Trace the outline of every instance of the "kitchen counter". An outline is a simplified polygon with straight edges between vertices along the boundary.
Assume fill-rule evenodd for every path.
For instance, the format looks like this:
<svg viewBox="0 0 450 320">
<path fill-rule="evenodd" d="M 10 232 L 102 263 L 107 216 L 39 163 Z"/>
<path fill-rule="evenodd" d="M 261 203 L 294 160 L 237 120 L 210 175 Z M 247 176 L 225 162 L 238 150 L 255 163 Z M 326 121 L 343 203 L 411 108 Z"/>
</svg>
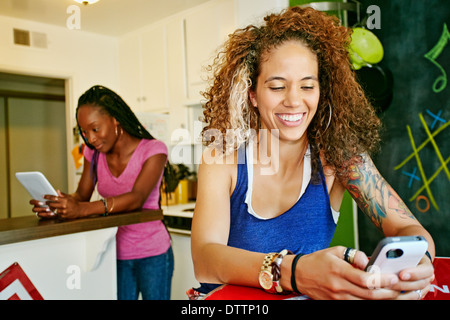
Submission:
<svg viewBox="0 0 450 320">
<path fill-rule="evenodd" d="M 162 210 L 142 210 L 134 212 L 115 214 L 104 216 L 95 216 L 87 218 L 70 220 L 54 219 L 40 219 L 35 216 L 29 216 L 5 219 L 0 219 L 0 245 L 45 238 L 70 234 L 126 225 L 163 219 Z"/>
<path fill-rule="evenodd" d="M 195 206 L 195 202 L 188 202 L 190 203 L 166 206 L 162 206 L 162 211 L 163 209 L 164 216 L 174 216 L 181 217 L 192 218 Z"/>
<path fill-rule="evenodd" d="M 164 219 L 168 228 L 169 232 L 187 235 L 191 235 L 191 227 L 194 210 L 195 206 L 195 202 L 188 202 L 190 203 L 165 206 L 161 206 L 164 214 Z"/>
<path fill-rule="evenodd" d="M 115 214 L 104 216 L 100 215 L 87 218 L 70 220 L 54 219 L 40 219 L 34 216 L 27 216 L 0 220 L 0 273 L 11 265 L 19 265 L 44 299 L 57 300 L 113 300 L 117 298 L 116 249 L 115 235 L 119 226 L 127 225 L 157 220 L 161 220 L 163 216 L 161 210 L 142 210 L 134 212 Z M 8 293 L 15 294 L 22 298 L 27 298 L 23 288 L 14 288 L 15 292 L 10 292 L 14 282 L 3 284 L 8 286 Z"/>
<path fill-rule="evenodd" d="M 88 218 L 75 220 L 39 219 L 34 216 L 20 217 L 0 220 L 0 272 L 16 262 L 22 267 L 27 275 L 45 299 L 71 300 L 78 299 L 88 300 L 93 299 L 97 300 L 116 299 L 116 252 L 115 235 L 118 226 L 161 219 L 165 219 L 172 237 L 172 245 L 175 257 L 175 267 L 172 283 L 172 299 L 187 300 L 186 290 L 193 287 L 198 287 L 199 283 L 195 279 L 191 255 L 190 234 L 190 228 L 195 202 L 162 207 L 162 210 L 153 211 L 149 210 L 111 215 L 104 217 L 100 215 Z M 79 288 L 75 285 L 77 281 L 71 281 L 78 278 Z"/>
</svg>

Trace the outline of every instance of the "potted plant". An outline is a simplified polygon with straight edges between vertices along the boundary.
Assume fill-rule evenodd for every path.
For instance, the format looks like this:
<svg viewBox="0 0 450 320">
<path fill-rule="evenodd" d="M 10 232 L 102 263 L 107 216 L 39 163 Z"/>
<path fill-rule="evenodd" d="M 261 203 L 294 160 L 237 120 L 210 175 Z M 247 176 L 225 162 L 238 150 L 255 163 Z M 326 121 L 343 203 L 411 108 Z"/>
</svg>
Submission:
<svg viewBox="0 0 450 320">
<path fill-rule="evenodd" d="M 167 205 L 176 204 L 176 198 L 174 192 L 178 185 L 179 179 L 177 174 L 175 165 L 174 165 L 169 162 L 166 165 L 163 176 L 163 182 L 161 185 L 161 192 L 162 204 Z"/>
<path fill-rule="evenodd" d="M 168 162 L 165 169 L 164 174 L 164 178 L 162 186 L 163 203 L 167 205 L 172 205 L 178 203 L 187 203 L 189 198 L 189 181 L 196 180 L 196 172 L 191 172 L 187 166 L 181 163 L 179 164 L 172 164 Z"/>
<path fill-rule="evenodd" d="M 196 173 L 191 171 L 186 165 L 182 164 L 177 164 L 177 174 L 179 181 L 177 188 L 175 191 L 175 193 L 179 204 L 188 203 L 190 197 L 190 190 L 192 187 L 192 182 L 196 180 Z"/>
</svg>

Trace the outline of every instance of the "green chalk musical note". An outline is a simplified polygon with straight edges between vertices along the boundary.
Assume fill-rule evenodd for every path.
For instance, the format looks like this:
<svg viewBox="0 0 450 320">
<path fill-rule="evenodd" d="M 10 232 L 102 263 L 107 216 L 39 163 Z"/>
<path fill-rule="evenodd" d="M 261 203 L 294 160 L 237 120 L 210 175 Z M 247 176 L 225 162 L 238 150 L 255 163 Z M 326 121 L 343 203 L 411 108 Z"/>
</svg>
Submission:
<svg viewBox="0 0 450 320">
<path fill-rule="evenodd" d="M 443 51 L 445 47 L 448 43 L 450 38 L 450 33 L 447 27 L 447 23 L 444 23 L 443 31 L 441 36 L 439 40 L 435 46 L 427 53 L 423 56 L 429 60 L 437 67 L 439 68 L 442 73 L 442 75 L 437 78 L 433 85 L 433 92 L 438 93 L 445 89 L 447 85 L 447 75 L 444 69 L 436 60 Z"/>
</svg>

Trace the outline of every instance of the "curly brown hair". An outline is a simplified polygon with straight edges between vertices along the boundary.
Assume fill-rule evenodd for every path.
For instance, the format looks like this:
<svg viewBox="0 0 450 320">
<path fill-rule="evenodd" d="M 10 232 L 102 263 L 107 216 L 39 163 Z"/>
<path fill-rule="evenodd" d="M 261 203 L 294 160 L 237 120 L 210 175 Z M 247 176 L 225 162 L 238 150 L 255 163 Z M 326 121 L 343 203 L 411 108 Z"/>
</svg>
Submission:
<svg viewBox="0 0 450 320">
<path fill-rule="evenodd" d="M 204 106 L 204 120 L 207 124 L 202 133 L 206 135 L 210 129 L 220 130 L 224 141 L 215 141 L 210 137 L 204 136 L 207 146 L 213 142 L 221 146 L 223 152 L 236 149 L 249 139 L 247 132 L 259 129 L 259 116 L 257 108 L 252 108 L 247 91 L 255 89 L 261 65 L 271 51 L 287 41 L 299 40 L 317 55 L 319 70 L 320 98 L 317 111 L 307 131 L 308 140 L 311 146 L 313 174 L 318 172 L 320 153 L 329 165 L 335 169 L 337 175 L 342 177 L 346 172 L 346 168 L 363 154 L 374 152 L 378 145 L 380 121 L 361 87 L 355 79 L 355 74 L 351 67 L 347 49 L 351 40 L 351 29 L 341 26 L 338 19 L 310 8 L 291 7 L 278 14 L 272 14 L 265 17 L 265 24 L 259 27 L 253 25 L 237 30 L 231 34 L 209 69 L 213 72 L 210 88 L 202 94 L 207 100 Z M 226 134 L 231 128 L 235 134 L 232 139 Z"/>
</svg>

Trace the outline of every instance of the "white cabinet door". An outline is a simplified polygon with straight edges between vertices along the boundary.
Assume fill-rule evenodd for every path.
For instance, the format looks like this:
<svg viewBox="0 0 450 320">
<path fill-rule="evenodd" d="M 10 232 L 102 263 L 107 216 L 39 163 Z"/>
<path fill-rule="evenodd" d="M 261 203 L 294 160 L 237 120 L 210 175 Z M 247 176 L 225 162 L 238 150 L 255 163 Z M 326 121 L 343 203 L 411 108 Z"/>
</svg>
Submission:
<svg viewBox="0 0 450 320">
<path fill-rule="evenodd" d="M 198 104 L 203 99 L 200 92 L 207 90 L 207 76 L 210 75 L 205 69 L 217 54 L 217 50 L 234 30 L 236 26 L 235 1 L 231 0 L 216 0 L 169 19 L 146 27 L 121 37 L 119 44 L 120 59 L 121 95 L 133 110 L 140 112 L 170 112 L 176 116 L 172 128 L 184 127 L 182 122 L 186 122 L 186 113 L 181 107 L 191 104 Z"/>
<path fill-rule="evenodd" d="M 163 25 L 143 33 L 141 40 L 142 52 L 142 96 L 145 111 L 154 110 L 162 110 L 168 108 L 167 85 L 168 87 L 167 72 L 167 61 L 166 38 L 166 33 L 165 26 Z"/>
<path fill-rule="evenodd" d="M 120 94 L 133 110 L 138 112 L 155 111 L 167 111 L 168 105 L 168 100 L 167 55 L 166 32 L 164 24 L 142 32 L 132 33 L 121 38 L 119 44 L 119 59 L 121 91 Z"/>
<path fill-rule="evenodd" d="M 187 96 L 187 89 L 185 65 L 185 52 L 184 48 L 185 44 L 184 31 L 184 20 L 181 18 L 170 21 L 166 26 L 167 52 L 167 66 L 169 102 L 170 106 L 178 105 L 186 100 Z"/>
<path fill-rule="evenodd" d="M 184 20 L 181 16 L 168 22 L 166 26 L 167 52 L 168 101 L 170 112 L 170 132 L 172 132 L 176 129 L 186 127 L 186 109 L 184 105 L 187 99 L 187 87 L 185 63 L 185 55 Z"/>
<path fill-rule="evenodd" d="M 174 253 L 174 272 L 172 280 L 171 297 L 172 300 L 187 300 L 186 291 L 191 288 L 196 288 L 200 285 L 195 276 L 191 254 L 190 235 L 184 235 L 175 233 L 171 233 L 173 253 Z"/>
<path fill-rule="evenodd" d="M 119 51 L 120 85 L 120 92 L 117 92 L 134 111 L 138 111 L 140 107 L 141 95 L 141 61 L 140 36 L 135 34 L 131 34 L 121 38 L 119 42 Z"/>
<path fill-rule="evenodd" d="M 233 31 L 235 25 L 234 20 L 234 3 L 231 1 L 216 1 L 211 5 L 205 6 L 190 14 L 186 18 L 186 42 L 188 93 L 188 98 L 192 101 L 201 99 L 200 91 L 206 90 L 207 84 L 207 78 L 208 74 L 204 72 L 206 67 L 212 62 L 217 53 L 219 47 L 226 39 L 227 35 Z"/>
</svg>

